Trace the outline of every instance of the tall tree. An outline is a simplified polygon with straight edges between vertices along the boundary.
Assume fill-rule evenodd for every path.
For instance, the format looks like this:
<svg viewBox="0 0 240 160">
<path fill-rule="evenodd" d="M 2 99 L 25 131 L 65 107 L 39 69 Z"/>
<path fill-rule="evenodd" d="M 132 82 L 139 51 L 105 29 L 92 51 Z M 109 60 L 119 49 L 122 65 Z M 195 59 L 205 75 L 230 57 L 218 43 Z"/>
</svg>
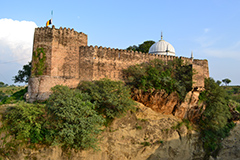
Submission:
<svg viewBox="0 0 240 160">
<path fill-rule="evenodd" d="M 20 82 L 21 83 L 26 82 L 24 83 L 28 83 L 29 78 L 31 74 L 31 62 L 29 62 L 29 63 L 23 66 L 23 69 L 18 71 L 18 75 L 17 75 L 13 77 L 14 83 Z"/>
<path fill-rule="evenodd" d="M 155 41 L 149 40 L 148 41 L 144 41 L 143 43 L 138 45 L 137 47 L 136 45 L 130 46 L 126 49 L 128 50 L 135 51 L 139 51 L 140 53 L 140 51 L 144 53 L 148 53 L 149 52 L 149 48 L 155 43 Z"/>
<path fill-rule="evenodd" d="M 222 80 L 223 84 L 224 82 L 226 86 L 230 83 L 231 83 L 231 80 L 227 78 L 226 78 Z"/>
</svg>

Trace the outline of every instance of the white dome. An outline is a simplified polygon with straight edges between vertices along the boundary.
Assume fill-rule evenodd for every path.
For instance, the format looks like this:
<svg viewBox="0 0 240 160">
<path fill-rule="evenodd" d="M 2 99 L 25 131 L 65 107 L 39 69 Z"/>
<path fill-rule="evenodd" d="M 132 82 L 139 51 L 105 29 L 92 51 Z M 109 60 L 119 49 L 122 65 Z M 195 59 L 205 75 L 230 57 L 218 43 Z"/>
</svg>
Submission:
<svg viewBox="0 0 240 160">
<path fill-rule="evenodd" d="M 149 53 L 153 54 L 166 55 L 170 55 L 175 56 L 175 50 L 174 48 L 170 43 L 163 40 L 161 36 L 161 40 L 155 43 L 150 47 L 149 52 Z"/>
</svg>

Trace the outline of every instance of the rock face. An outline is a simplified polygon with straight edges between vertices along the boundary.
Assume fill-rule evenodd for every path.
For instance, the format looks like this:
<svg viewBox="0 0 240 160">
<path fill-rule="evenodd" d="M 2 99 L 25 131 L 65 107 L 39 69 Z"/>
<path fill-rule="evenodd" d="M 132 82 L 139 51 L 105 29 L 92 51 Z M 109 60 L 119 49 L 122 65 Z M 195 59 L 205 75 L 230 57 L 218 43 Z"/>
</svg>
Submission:
<svg viewBox="0 0 240 160">
<path fill-rule="evenodd" d="M 172 114 L 179 118 L 184 119 L 184 118 L 194 122 L 198 120 L 205 109 L 206 106 L 202 103 L 199 102 L 199 98 L 200 92 L 198 91 L 193 90 L 193 91 L 188 92 L 184 100 L 181 104 L 177 106 L 174 113 Z"/>
<path fill-rule="evenodd" d="M 199 103 L 199 99 L 200 91 L 195 91 L 195 90 L 188 92 L 183 102 L 181 103 L 176 92 L 173 92 L 169 95 L 163 90 L 160 91 L 154 90 L 147 92 L 142 92 L 138 90 L 134 90 L 134 95 L 132 98 L 137 101 L 144 104 L 146 106 L 159 113 L 161 113 L 167 115 L 171 114 L 181 119 L 188 119 L 192 121 L 195 121 L 199 119 L 205 108 L 205 106 L 201 103 Z"/>
<path fill-rule="evenodd" d="M 199 133 L 187 129 L 187 127 L 183 125 L 179 127 L 176 127 L 181 120 L 171 115 L 165 115 L 155 112 L 151 109 L 141 104 L 138 104 L 138 110 L 134 113 L 129 113 L 124 117 L 114 120 L 111 126 L 106 129 L 99 138 L 100 151 L 91 151 L 93 150 L 77 152 L 70 155 L 65 153 L 59 148 L 55 147 L 45 148 L 37 150 L 26 149 L 19 151 L 17 155 L 11 156 L 10 159 L 17 159 L 21 160 L 25 158 L 31 159 L 44 160 L 46 159 L 51 160 L 64 160 L 68 159 L 75 160 L 126 160 L 130 159 L 133 160 L 156 160 L 160 159 L 173 160 L 192 160 L 203 159 L 204 153 L 201 142 L 198 141 L 199 137 Z"/>
<path fill-rule="evenodd" d="M 222 143 L 222 148 L 219 152 L 218 157 L 217 155 L 217 160 L 240 160 L 240 143 L 239 145 L 240 137 L 240 123 L 239 120 L 236 124 L 236 126 L 230 131 L 230 135 L 223 140 Z"/>
<path fill-rule="evenodd" d="M 175 106 L 178 104 L 179 100 L 178 96 L 176 92 L 172 92 L 169 96 L 164 90 L 156 91 L 158 90 L 152 90 L 147 92 L 143 92 L 140 90 L 134 90 L 134 96 L 131 98 L 143 104 L 147 107 L 148 107 L 157 112 L 160 113 L 167 115 L 172 114 L 173 111 Z"/>
</svg>

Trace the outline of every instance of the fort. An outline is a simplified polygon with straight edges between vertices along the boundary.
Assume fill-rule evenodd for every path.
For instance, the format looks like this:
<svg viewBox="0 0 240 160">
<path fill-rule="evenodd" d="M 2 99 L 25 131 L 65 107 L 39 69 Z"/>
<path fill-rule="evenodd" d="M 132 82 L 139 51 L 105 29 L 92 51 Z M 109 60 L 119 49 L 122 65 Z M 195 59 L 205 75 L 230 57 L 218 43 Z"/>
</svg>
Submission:
<svg viewBox="0 0 240 160">
<path fill-rule="evenodd" d="M 196 74 L 193 75 L 193 88 L 200 89 L 204 87 L 204 79 L 209 77 L 208 60 L 201 60 L 190 58 L 173 56 L 161 55 L 130 51 L 125 50 L 94 46 L 88 46 L 88 38 L 86 34 L 69 29 L 60 27 L 59 30 L 53 26 L 51 28 L 47 27 L 35 28 L 34 38 L 32 60 L 32 66 L 31 77 L 28 84 L 28 94 L 27 99 L 29 102 L 46 100 L 51 93 L 51 88 L 56 85 L 66 85 L 71 88 L 76 88 L 80 81 L 89 81 L 98 80 L 105 77 L 114 80 L 123 80 L 122 70 L 132 65 L 148 62 L 154 59 L 159 59 L 166 62 L 179 58 L 190 65 L 191 65 Z"/>
</svg>

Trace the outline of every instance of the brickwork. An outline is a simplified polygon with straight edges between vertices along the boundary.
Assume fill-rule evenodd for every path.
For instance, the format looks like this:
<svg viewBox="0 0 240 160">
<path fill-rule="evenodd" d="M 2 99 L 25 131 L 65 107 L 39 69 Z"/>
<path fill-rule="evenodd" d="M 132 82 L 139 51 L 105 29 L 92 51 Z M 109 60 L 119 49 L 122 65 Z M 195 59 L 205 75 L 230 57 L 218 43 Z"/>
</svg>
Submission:
<svg viewBox="0 0 240 160">
<path fill-rule="evenodd" d="M 83 33 L 79 33 L 71 29 L 61 28 L 57 30 L 53 25 L 52 29 L 47 27 L 43 28 L 35 28 L 33 51 L 36 51 L 40 47 L 44 48 L 46 55 L 46 68 L 43 75 L 30 78 L 29 83 L 29 88 L 28 92 L 29 96 L 29 101 L 43 100 L 49 97 L 51 87 L 58 85 L 66 85 L 73 88 L 77 86 L 82 81 L 87 81 L 98 80 L 105 77 L 115 80 L 122 80 L 122 70 L 132 65 L 148 62 L 154 59 L 160 59 L 166 62 L 178 58 L 182 59 L 186 63 L 190 64 L 196 73 L 193 77 L 194 82 L 193 87 L 201 88 L 204 87 L 204 78 L 209 77 L 208 64 L 208 60 L 198 60 L 182 57 L 159 55 L 138 52 L 128 51 L 120 49 L 115 49 L 99 47 L 87 46 L 87 35 Z M 33 65 L 37 64 L 36 60 L 32 60 Z"/>
</svg>

